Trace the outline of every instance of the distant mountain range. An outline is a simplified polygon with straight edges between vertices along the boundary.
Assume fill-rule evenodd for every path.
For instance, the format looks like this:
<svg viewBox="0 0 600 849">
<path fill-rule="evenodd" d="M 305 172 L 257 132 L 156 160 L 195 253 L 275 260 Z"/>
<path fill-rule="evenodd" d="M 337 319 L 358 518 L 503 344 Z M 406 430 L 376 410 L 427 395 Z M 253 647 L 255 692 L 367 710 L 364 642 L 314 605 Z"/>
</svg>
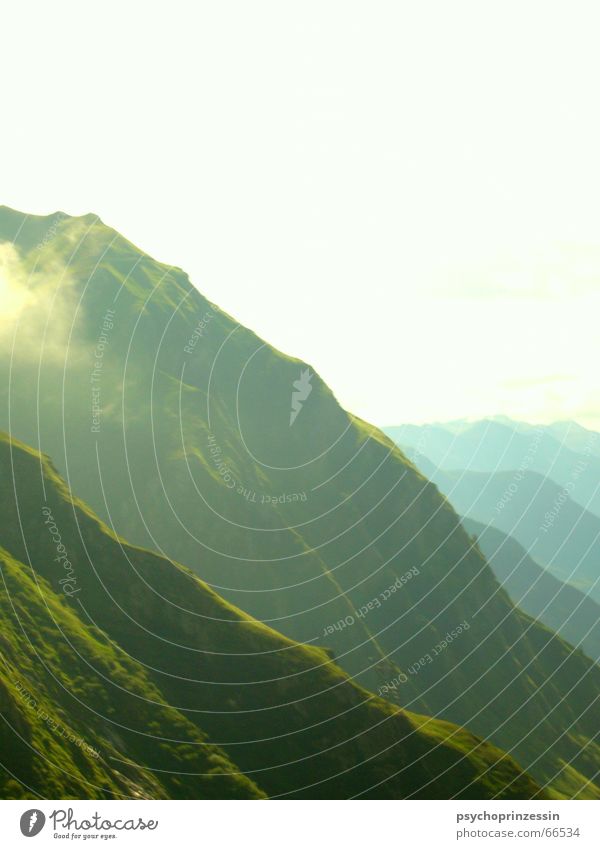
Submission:
<svg viewBox="0 0 600 849">
<path fill-rule="evenodd" d="M 538 563 L 561 580 L 566 581 L 588 593 L 600 602 L 600 518 L 584 510 L 574 502 L 552 481 L 532 472 L 520 473 L 517 481 L 514 472 L 491 474 L 459 471 L 453 472 L 439 472 L 428 467 L 428 474 L 460 514 L 496 528 L 515 538 Z"/>
<path fill-rule="evenodd" d="M 600 605 L 591 598 L 567 583 L 561 582 L 529 556 L 523 547 L 511 537 L 490 526 L 465 518 L 463 522 L 464 528 L 474 536 L 498 579 L 514 601 L 521 609 L 550 627 L 572 644 L 582 648 L 589 657 L 596 661 L 600 660 Z"/>
<path fill-rule="evenodd" d="M 594 467 L 595 459 L 590 451 L 576 455 L 579 449 L 600 444 L 600 436 L 573 423 L 561 423 L 545 427 L 528 425 L 503 419 L 501 423 L 491 419 L 473 423 L 452 422 L 447 425 L 388 428 L 397 438 L 409 440 L 402 447 L 422 472 L 435 483 L 462 516 L 467 529 L 476 532 L 487 559 L 515 602 L 576 644 L 580 643 L 592 657 L 597 658 L 599 645 L 596 624 L 600 609 L 600 518 L 583 508 L 572 497 L 580 480 L 576 471 Z M 568 440 L 572 454 L 572 481 L 565 479 L 561 488 L 550 475 L 557 472 L 550 450 L 555 434 Z M 513 455 L 514 469 L 482 472 L 483 467 L 492 465 L 493 452 L 500 449 L 500 442 L 506 446 L 521 445 Z M 437 468 L 428 451 L 441 463 L 470 462 L 465 468 Z M 537 464 L 548 476 L 532 471 L 526 456 L 537 456 Z M 530 439 L 529 455 L 522 455 L 522 437 Z M 536 452 L 540 443 L 545 446 L 545 464 L 540 463 L 544 452 Z M 564 457 L 564 450 L 555 442 L 557 457 Z"/>
<path fill-rule="evenodd" d="M 24 309 L 0 336 L 1 397 L 0 427 L 50 456 L 72 492 L 91 507 L 69 508 L 70 497 L 48 466 L 21 447 L 16 456 L 35 459 L 17 492 L 18 511 L 3 511 L 4 546 L 16 564 L 28 564 L 26 547 L 18 542 L 19 521 L 25 524 L 26 545 L 41 546 L 34 569 L 58 592 L 40 511 L 49 474 L 63 499 L 49 504 L 88 585 L 66 604 L 141 667 L 162 698 L 248 779 L 235 787 L 240 794 L 346 796 L 521 796 L 600 797 L 596 702 L 600 688 L 600 667 L 513 603 L 450 504 L 381 431 L 343 410 L 313 366 L 279 353 L 202 296 L 182 271 L 151 259 L 93 216 L 38 218 L 0 209 L 0 241 L 13 284 L 24 291 Z M 162 758 L 124 742 L 119 751 L 153 775 Z M 162 784 L 154 792 L 177 796 L 205 791 L 182 778 L 178 787 Z M 472 762 L 480 748 L 473 734 L 493 743 L 481 761 Z M 154 553 L 114 542 L 116 534 Z M 447 767 L 456 776 L 445 789 L 441 777 Z M 419 755 L 428 751 L 426 787 Z M 417 750 L 403 745 L 416 728 Z M 141 714 L 139 733 L 153 720 Z M 501 758 L 496 746 L 518 762 Z"/>
<path fill-rule="evenodd" d="M 501 417 L 471 422 L 451 422 L 447 424 L 408 425 L 383 428 L 385 432 L 398 444 L 425 457 L 437 468 L 443 471 L 464 471 L 497 474 L 516 471 L 533 472 L 546 477 L 561 489 L 565 489 L 570 499 L 586 510 L 600 516 L 600 434 L 583 428 L 575 422 L 562 422 L 544 426 L 530 425 Z"/>
</svg>

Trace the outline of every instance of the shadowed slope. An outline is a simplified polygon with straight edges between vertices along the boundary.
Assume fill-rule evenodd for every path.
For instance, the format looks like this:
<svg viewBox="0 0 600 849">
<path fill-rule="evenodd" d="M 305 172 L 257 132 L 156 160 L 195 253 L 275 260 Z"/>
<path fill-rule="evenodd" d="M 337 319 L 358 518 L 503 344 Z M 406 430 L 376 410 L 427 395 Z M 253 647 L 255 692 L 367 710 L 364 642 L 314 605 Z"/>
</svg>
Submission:
<svg viewBox="0 0 600 849">
<path fill-rule="evenodd" d="M 0 472 L 6 484 L 2 496 L 2 665 L 0 687 L 3 718 L 4 795 L 187 797 L 256 798 L 262 794 L 333 798 L 371 794 L 377 797 L 528 797 L 542 792 L 506 755 L 455 726 L 404 712 L 354 685 L 320 650 L 297 645 L 227 604 L 189 571 L 150 552 L 130 546 L 110 533 L 82 503 L 74 500 L 48 461 L 25 447 L 3 438 L 0 442 Z M 44 717 L 56 717 L 76 740 L 85 742 L 86 751 L 51 730 Z M 23 692 L 35 699 L 35 710 L 28 705 Z"/>
<path fill-rule="evenodd" d="M 540 782 L 552 782 L 568 795 L 598 792 L 592 783 L 600 766 L 593 712 L 599 682 L 583 656 L 516 610 L 462 527 L 452 508 L 381 432 L 341 409 L 332 393 L 310 366 L 276 351 L 201 296 L 182 271 L 159 264 L 91 216 L 62 220 L 49 243 L 32 250 L 40 223 L 14 213 L 0 229 L 13 253 L 15 273 L 25 280 L 31 297 L 2 360 L 8 388 L 1 411 L 11 433 L 49 451 L 71 488 L 121 534 L 189 566 L 219 594 L 293 640 L 324 646 L 357 682 L 419 713 L 438 715 L 493 740 L 532 768 Z M 442 643 L 433 663 L 419 662 Z M 400 687 L 388 686 L 413 667 Z M 446 638 L 460 627 L 460 639 Z"/>
</svg>

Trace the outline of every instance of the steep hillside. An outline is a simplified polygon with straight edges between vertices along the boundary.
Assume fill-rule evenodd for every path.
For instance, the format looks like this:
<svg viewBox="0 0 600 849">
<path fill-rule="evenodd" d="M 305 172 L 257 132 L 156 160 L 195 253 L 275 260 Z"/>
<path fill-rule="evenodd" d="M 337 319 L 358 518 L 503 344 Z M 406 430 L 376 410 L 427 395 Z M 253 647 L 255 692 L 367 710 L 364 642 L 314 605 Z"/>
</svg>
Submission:
<svg viewBox="0 0 600 849">
<path fill-rule="evenodd" d="M 508 756 L 456 726 L 407 713 L 357 687 L 319 650 L 296 645 L 227 604 L 187 570 L 152 553 L 128 545 L 107 530 L 87 507 L 73 498 L 48 461 L 25 446 L 0 439 L 0 473 L 4 482 L 0 528 L 2 585 L 0 615 L 2 623 L 0 685 L 2 764 L 0 787 L 3 797 L 88 797 L 259 798 L 263 795 L 333 798 L 361 795 L 380 798 L 421 797 L 526 797 L 546 795 Z"/>
<path fill-rule="evenodd" d="M 0 695 L 2 767 L 0 771 L 0 797 L 5 798 L 25 798 L 38 795 L 45 798 L 259 798 L 265 796 L 255 783 L 246 778 L 219 747 L 208 744 L 206 735 L 178 711 L 168 706 L 142 666 L 132 661 L 102 631 L 85 623 L 41 576 L 0 549 L 1 574 L 0 613 L 2 628 L 0 663 Z"/>
<path fill-rule="evenodd" d="M 277 352 L 201 296 L 182 271 L 156 262 L 93 217 L 35 219 L 5 209 L 0 215 L 6 270 L 14 288 L 24 293 L 23 311 L 1 337 L 4 396 L 0 413 L 9 432 L 51 454 L 72 491 L 89 503 L 117 533 L 187 565 L 219 594 L 293 640 L 325 647 L 356 681 L 406 708 L 464 725 L 515 755 L 541 781 L 568 795 L 596 795 L 600 752 L 594 741 L 598 670 L 587 658 L 515 609 L 448 503 L 381 432 L 344 411 L 311 366 Z M 164 611 L 126 595 L 123 610 L 154 614 L 162 626 Z M 181 657 L 165 644 L 169 669 L 180 670 Z M 143 658 L 146 644 L 140 635 L 135 655 Z M 242 689 L 258 700 L 261 691 L 254 686 Z M 171 694 L 169 677 L 158 685 Z"/>
<path fill-rule="evenodd" d="M 580 647 L 590 658 L 596 661 L 600 658 L 600 606 L 591 598 L 570 585 L 560 581 L 549 572 L 538 565 L 518 542 L 500 531 L 470 519 L 463 519 L 464 528 L 477 538 L 477 543 L 488 560 L 497 578 L 508 592 L 514 603 L 527 613 L 545 624 L 573 645 Z"/>
<path fill-rule="evenodd" d="M 447 497 L 459 514 L 493 527 L 514 538 L 535 561 L 560 580 L 566 582 L 587 593 L 596 601 L 600 601 L 600 519 L 571 500 L 568 493 L 549 480 L 533 472 L 507 472 L 490 474 L 465 471 L 445 472 L 437 470 L 424 458 L 414 458 Z"/>
</svg>

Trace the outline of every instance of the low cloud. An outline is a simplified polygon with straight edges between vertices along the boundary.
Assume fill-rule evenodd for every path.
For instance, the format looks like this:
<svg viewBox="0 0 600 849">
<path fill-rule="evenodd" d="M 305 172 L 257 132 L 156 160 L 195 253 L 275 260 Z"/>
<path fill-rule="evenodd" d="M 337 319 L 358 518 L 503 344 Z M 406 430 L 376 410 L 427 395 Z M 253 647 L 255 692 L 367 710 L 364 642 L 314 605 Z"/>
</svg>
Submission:
<svg viewBox="0 0 600 849">
<path fill-rule="evenodd" d="M 0 353 L 7 354 L 14 360 L 31 361 L 64 360 L 76 306 L 76 299 L 69 270 L 49 246 L 24 257 L 13 243 L 0 243 Z"/>
</svg>

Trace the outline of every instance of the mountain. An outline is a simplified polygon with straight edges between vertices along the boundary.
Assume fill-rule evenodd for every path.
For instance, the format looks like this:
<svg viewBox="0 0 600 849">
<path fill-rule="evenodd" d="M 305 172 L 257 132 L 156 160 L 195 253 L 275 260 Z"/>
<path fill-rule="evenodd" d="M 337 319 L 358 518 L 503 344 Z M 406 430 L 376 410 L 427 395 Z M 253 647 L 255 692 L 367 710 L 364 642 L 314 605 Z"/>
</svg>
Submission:
<svg viewBox="0 0 600 849">
<path fill-rule="evenodd" d="M 509 594 L 514 603 L 527 613 L 552 629 L 573 645 L 580 647 L 595 662 L 600 658 L 600 605 L 574 587 L 557 579 L 548 571 L 539 566 L 515 540 L 498 530 L 465 517 L 463 524 L 466 530 L 477 538 L 477 542 L 499 581 Z"/>
<path fill-rule="evenodd" d="M 492 527 L 515 539 L 537 563 L 561 581 L 566 582 L 590 595 L 596 602 L 600 602 L 600 518 L 584 510 L 553 482 L 533 472 L 505 472 L 490 474 L 465 471 L 441 472 L 423 457 L 417 460 L 423 470 L 450 501 L 459 514 Z"/>
<path fill-rule="evenodd" d="M 595 457 L 600 459 L 600 441 L 596 432 L 584 427 L 573 421 L 558 421 L 547 426 L 548 430 L 553 433 L 555 437 L 560 443 L 565 445 L 573 451 L 581 454 L 585 454 L 589 453 Z"/>
<path fill-rule="evenodd" d="M 385 432 L 400 446 L 427 457 L 441 471 L 465 470 L 471 472 L 497 473 L 510 472 L 534 472 L 548 478 L 567 493 L 569 498 L 588 511 L 600 517 L 600 434 L 585 429 L 573 422 L 563 422 L 545 426 L 514 422 L 504 416 L 472 422 L 454 422 L 426 425 L 407 425 L 385 428 Z"/>
<path fill-rule="evenodd" d="M 543 797 L 547 796 L 507 755 L 456 726 L 406 712 L 356 686 L 331 661 L 325 652 L 293 643 L 224 602 L 188 570 L 149 551 L 132 547 L 108 530 L 82 502 L 75 500 L 46 457 L 5 437 L 0 437 L 0 473 L 11 485 L 3 488 L 1 499 L 0 690 L 2 763 L 0 789 L 3 798 L 166 798 L 263 798 L 269 796 L 335 798 L 359 795 L 380 798 Z"/>
<path fill-rule="evenodd" d="M 515 607 L 448 502 L 383 433 L 342 409 L 312 366 L 278 352 L 203 297 L 182 271 L 151 259 L 93 216 L 36 218 L 5 209 L 0 212 L 0 235 L 5 278 L 21 308 L 0 332 L 1 424 L 14 436 L 50 454 L 71 490 L 95 510 L 111 531 L 188 567 L 219 595 L 294 642 L 322 651 L 362 686 L 409 710 L 463 726 L 514 756 L 540 784 L 563 796 L 597 797 L 600 791 L 595 781 L 600 765 L 595 705 L 600 671 L 587 657 Z M 185 659 L 175 651 L 164 655 L 165 667 L 187 677 Z M 167 675 L 158 682 L 172 705 L 185 706 Z M 150 608 L 156 621 L 174 628 L 184 627 L 157 605 Z M 139 635 L 133 654 L 155 665 L 146 654 L 145 636 Z M 136 596 L 126 596 L 125 610 L 144 611 Z M 205 727 L 216 745 L 228 739 Z M 180 607 L 191 590 L 187 586 L 175 599 Z M 98 626 L 114 629 L 112 614 Z M 271 796 L 274 789 L 261 780 L 260 787 Z M 242 756 L 223 747 L 237 764 Z M 361 355 L 359 342 L 347 362 Z"/>
</svg>

